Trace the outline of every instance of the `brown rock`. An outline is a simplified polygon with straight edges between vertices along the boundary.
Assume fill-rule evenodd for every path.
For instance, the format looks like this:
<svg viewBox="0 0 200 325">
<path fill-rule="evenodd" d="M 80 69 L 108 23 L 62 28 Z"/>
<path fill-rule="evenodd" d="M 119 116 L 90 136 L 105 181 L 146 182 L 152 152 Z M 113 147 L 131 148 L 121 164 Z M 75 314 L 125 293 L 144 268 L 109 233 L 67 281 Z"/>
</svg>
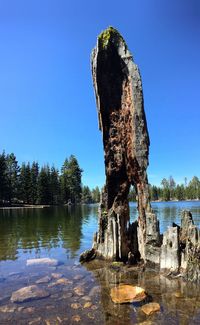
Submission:
<svg viewBox="0 0 200 325">
<path fill-rule="evenodd" d="M 81 317 L 78 315 L 74 315 L 71 320 L 73 321 L 71 322 L 80 322 L 81 321 Z"/>
<path fill-rule="evenodd" d="M 79 296 L 83 296 L 84 295 L 84 291 L 83 287 L 79 286 L 78 286 L 74 288 L 74 292 Z"/>
<path fill-rule="evenodd" d="M 73 283 L 74 282 L 66 278 L 59 278 L 58 280 L 48 285 L 50 286 L 47 287 L 53 287 L 59 285 L 64 285 L 62 286 L 68 285 Z"/>
<path fill-rule="evenodd" d="M 53 279 L 59 279 L 63 277 L 64 276 L 60 273 L 52 273 L 51 275 Z"/>
<path fill-rule="evenodd" d="M 71 284 L 74 282 L 66 278 L 61 278 L 57 280 L 56 282 L 57 284 L 66 285 Z"/>
<path fill-rule="evenodd" d="M 31 325 L 36 325 L 41 324 L 41 317 L 39 317 L 34 319 L 27 324 Z"/>
<path fill-rule="evenodd" d="M 12 306 L 6 305 L 5 306 L 1 306 L 0 309 L 0 313 L 14 313 L 12 312 L 16 311 L 17 307 L 16 306 Z"/>
<path fill-rule="evenodd" d="M 67 292 L 63 294 L 62 298 L 64 299 L 68 299 L 72 297 L 73 295 L 73 293 L 71 292 Z"/>
<path fill-rule="evenodd" d="M 78 274 L 72 278 L 75 280 L 79 280 L 83 278 L 84 276 L 80 274 Z"/>
<path fill-rule="evenodd" d="M 28 307 L 23 309 L 23 313 L 26 313 L 24 314 L 29 313 L 34 313 L 35 312 L 35 308 L 33 307 Z"/>
<path fill-rule="evenodd" d="M 184 297 L 182 293 L 179 291 L 178 291 L 174 293 L 174 296 L 177 298 L 183 298 Z"/>
<path fill-rule="evenodd" d="M 90 313 L 87 314 L 88 318 L 92 319 L 96 319 L 95 318 L 94 314 Z"/>
<path fill-rule="evenodd" d="M 147 295 L 144 289 L 140 287 L 128 285 L 120 285 L 120 286 L 112 288 L 111 291 L 110 295 L 113 302 L 121 304 L 122 303 L 126 303 L 139 302 L 143 300 L 147 297 Z"/>
<path fill-rule="evenodd" d="M 142 306 L 141 309 L 145 314 L 149 316 L 150 315 L 154 313 L 155 312 L 161 311 L 160 310 L 160 305 L 158 303 L 152 302 L 153 303 L 149 303 Z"/>
<path fill-rule="evenodd" d="M 72 309 L 77 309 L 81 308 L 81 304 L 79 303 L 72 303 L 71 306 Z"/>
<path fill-rule="evenodd" d="M 90 308 L 92 306 L 92 302 L 89 302 L 89 301 L 85 303 L 83 307 L 84 308 Z"/>
<path fill-rule="evenodd" d="M 91 301 L 91 297 L 89 296 L 84 296 L 80 298 L 84 300 L 87 301 Z"/>
<path fill-rule="evenodd" d="M 37 280 L 36 283 L 39 284 L 44 283 L 48 283 L 51 279 L 51 277 L 47 276 L 46 276 L 42 278 Z"/>
<path fill-rule="evenodd" d="M 30 285 L 32 286 L 24 287 L 12 293 L 11 300 L 13 302 L 25 302 L 31 300 L 39 299 L 47 297 L 50 295 L 48 292 L 42 289 L 35 285 Z"/>
</svg>

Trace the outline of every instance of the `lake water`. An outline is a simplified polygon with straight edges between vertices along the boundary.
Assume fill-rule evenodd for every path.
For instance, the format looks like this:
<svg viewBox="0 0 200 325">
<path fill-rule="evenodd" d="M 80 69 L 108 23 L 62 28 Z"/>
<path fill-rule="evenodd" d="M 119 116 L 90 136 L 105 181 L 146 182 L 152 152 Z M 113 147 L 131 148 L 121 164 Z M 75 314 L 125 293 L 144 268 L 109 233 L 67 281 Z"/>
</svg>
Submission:
<svg viewBox="0 0 200 325">
<path fill-rule="evenodd" d="M 93 235 L 97 228 L 97 205 L 74 206 L 39 209 L 24 209 L 0 210 L 0 324 L 28 324 L 32 325 L 43 324 L 47 325 L 58 324 L 104 324 L 108 325 L 137 324 L 200 324 L 200 290 L 198 285 L 186 283 L 179 279 L 170 280 L 166 277 L 152 270 L 143 271 L 134 267 L 126 267 L 122 270 L 110 268 L 106 263 L 95 261 L 83 266 L 79 264 L 78 259 L 81 252 L 91 247 Z M 131 304 L 115 305 L 110 298 L 110 289 L 120 283 L 143 286 L 148 293 L 151 300 L 160 303 L 162 311 L 147 317 L 141 310 L 140 306 Z M 161 233 L 173 222 L 180 224 L 180 214 L 182 209 L 188 209 L 192 212 L 195 223 L 200 227 L 200 202 L 167 202 L 151 203 L 160 221 Z M 36 285 L 45 290 L 50 294 L 47 298 L 20 303 L 12 303 L 10 299 L 12 292 L 26 286 L 32 285 L 45 276 L 48 276 L 48 281 Z M 27 259 L 49 257 L 59 260 L 59 266 L 26 266 Z M 137 215 L 136 203 L 130 203 L 131 220 L 136 219 Z M 62 276 L 63 281 L 57 281 Z"/>
</svg>

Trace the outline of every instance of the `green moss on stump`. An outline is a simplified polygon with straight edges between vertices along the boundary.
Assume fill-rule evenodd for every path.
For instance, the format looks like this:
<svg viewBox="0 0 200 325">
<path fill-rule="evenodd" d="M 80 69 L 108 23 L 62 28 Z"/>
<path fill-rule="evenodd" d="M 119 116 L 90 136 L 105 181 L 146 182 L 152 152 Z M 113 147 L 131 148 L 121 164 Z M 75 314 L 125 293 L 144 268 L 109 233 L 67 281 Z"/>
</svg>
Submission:
<svg viewBox="0 0 200 325">
<path fill-rule="evenodd" d="M 120 40 L 121 41 L 126 45 L 124 40 L 123 38 L 117 30 L 111 26 L 106 29 L 99 35 L 98 40 L 101 45 L 103 49 L 105 49 L 109 43 L 110 39 L 115 40 L 116 42 Z"/>
</svg>

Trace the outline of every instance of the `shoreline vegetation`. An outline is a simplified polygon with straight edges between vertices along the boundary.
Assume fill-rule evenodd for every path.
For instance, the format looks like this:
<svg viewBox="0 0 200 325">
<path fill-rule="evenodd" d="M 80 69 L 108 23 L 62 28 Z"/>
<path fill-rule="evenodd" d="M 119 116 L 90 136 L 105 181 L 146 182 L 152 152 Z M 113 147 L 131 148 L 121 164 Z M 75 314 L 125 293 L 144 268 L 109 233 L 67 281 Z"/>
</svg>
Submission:
<svg viewBox="0 0 200 325">
<path fill-rule="evenodd" d="M 40 167 L 36 161 L 19 164 L 14 153 L 8 154 L 3 151 L 0 155 L 0 207 L 41 207 L 66 205 L 100 203 L 100 195 L 101 189 L 97 186 L 91 190 L 87 185 L 82 185 L 82 175 L 83 171 L 79 165 L 77 158 L 73 155 L 65 159 L 63 164 L 60 170 L 53 165 L 46 164 Z M 184 179 L 184 184 L 177 184 L 171 175 L 168 179 L 163 178 L 160 186 L 149 185 L 150 202 L 200 200 L 200 180 L 196 175 L 190 180 Z M 132 186 L 129 193 L 129 201 L 136 201 L 137 194 Z"/>
</svg>

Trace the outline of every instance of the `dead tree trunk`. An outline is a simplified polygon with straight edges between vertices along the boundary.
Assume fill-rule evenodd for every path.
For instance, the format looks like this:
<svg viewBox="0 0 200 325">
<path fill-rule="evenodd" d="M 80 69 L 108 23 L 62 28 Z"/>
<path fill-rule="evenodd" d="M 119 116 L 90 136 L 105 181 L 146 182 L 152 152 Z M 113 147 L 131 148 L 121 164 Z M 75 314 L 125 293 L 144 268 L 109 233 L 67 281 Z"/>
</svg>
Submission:
<svg viewBox="0 0 200 325">
<path fill-rule="evenodd" d="M 97 254 L 109 259 L 116 260 L 127 260 L 129 252 L 133 250 L 132 239 L 129 232 L 129 222 L 130 218 L 128 197 L 130 186 L 133 184 L 137 192 L 139 216 L 138 221 L 138 244 L 141 257 L 145 260 L 145 246 L 147 239 L 147 234 L 146 215 L 152 213 L 150 205 L 148 183 L 146 171 L 148 165 L 149 143 L 149 139 L 145 114 L 144 110 L 142 84 L 140 74 L 137 65 L 133 62 L 133 58 L 127 47 L 126 43 L 118 31 L 110 27 L 100 34 L 98 38 L 96 47 L 92 53 L 92 74 L 97 106 L 99 123 L 99 127 L 102 132 L 105 157 L 106 184 L 102 193 L 101 202 L 99 210 L 99 227 L 98 232 L 94 241 L 93 248 Z"/>
</svg>

